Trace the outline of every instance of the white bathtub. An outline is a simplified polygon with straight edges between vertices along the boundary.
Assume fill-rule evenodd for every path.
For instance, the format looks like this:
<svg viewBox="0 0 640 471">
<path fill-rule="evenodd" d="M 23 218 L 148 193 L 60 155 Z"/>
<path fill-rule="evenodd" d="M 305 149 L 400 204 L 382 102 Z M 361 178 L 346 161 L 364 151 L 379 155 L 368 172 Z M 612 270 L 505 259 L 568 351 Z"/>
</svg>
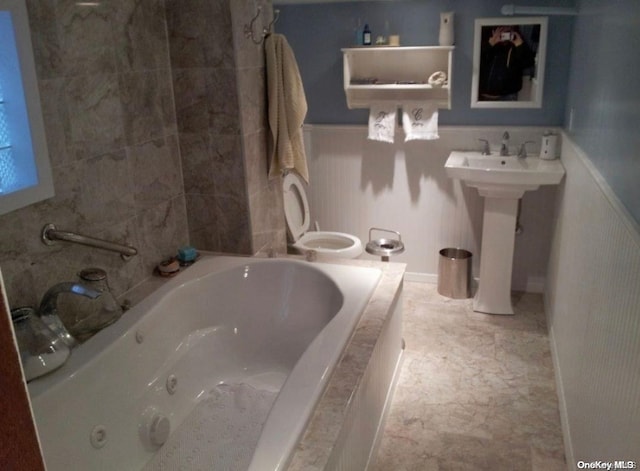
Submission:
<svg viewBox="0 0 640 471">
<path fill-rule="evenodd" d="M 174 435 L 181 425 L 193 419 L 191 412 L 212 398 L 211 391 L 241 384 L 273 396 L 274 401 L 258 440 L 250 470 L 277 470 L 285 466 L 340 355 L 382 274 L 378 269 L 274 259 L 262 259 L 235 257 L 204 257 L 190 268 L 165 284 L 127 312 L 123 318 L 74 350 L 67 364 L 58 371 L 29 384 L 36 423 L 48 470 L 140 470 L 150 461 L 155 463 L 174 437 L 161 447 L 153 446 L 147 433 L 155 413 L 156 438 L 162 436 L 168 422 Z M 172 469 L 199 469 L 174 444 L 169 454 L 183 454 Z M 202 469 L 216 469 L 205 463 Z"/>
</svg>

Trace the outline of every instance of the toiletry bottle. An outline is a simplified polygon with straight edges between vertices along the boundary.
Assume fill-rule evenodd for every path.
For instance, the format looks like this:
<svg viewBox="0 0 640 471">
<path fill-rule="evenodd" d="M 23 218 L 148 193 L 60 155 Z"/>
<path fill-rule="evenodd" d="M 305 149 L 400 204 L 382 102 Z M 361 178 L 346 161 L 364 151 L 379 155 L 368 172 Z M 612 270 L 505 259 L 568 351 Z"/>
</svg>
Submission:
<svg viewBox="0 0 640 471">
<path fill-rule="evenodd" d="M 365 24 L 364 29 L 362 35 L 362 44 L 366 46 L 372 45 L 371 44 L 372 40 L 372 36 L 371 31 L 368 24 Z"/>
<path fill-rule="evenodd" d="M 439 37 L 439 44 L 442 46 L 450 46 L 454 44 L 454 12 L 442 12 L 441 15 Z"/>
<path fill-rule="evenodd" d="M 544 160 L 552 160 L 556 158 L 557 135 L 550 131 L 546 131 L 543 135 L 542 140 L 540 154 L 540 158 Z"/>
</svg>

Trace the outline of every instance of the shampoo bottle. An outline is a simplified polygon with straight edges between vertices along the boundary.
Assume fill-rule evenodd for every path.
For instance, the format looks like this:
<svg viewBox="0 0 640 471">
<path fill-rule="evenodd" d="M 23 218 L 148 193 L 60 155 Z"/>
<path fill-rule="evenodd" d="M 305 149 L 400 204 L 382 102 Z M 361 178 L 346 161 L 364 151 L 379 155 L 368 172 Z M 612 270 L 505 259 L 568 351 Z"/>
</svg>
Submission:
<svg viewBox="0 0 640 471">
<path fill-rule="evenodd" d="M 362 44 L 366 46 L 371 45 L 371 41 L 372 35 L 368 24 L 365 24 L 364 29 L 362 35 Z"/>
</svg>

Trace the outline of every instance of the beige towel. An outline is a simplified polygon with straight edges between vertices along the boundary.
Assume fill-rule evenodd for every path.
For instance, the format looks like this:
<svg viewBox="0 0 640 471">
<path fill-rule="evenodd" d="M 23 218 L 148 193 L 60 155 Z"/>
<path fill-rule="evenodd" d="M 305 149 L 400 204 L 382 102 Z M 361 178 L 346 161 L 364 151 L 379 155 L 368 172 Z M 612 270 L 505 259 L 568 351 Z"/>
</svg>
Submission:
<svg viewBox="0 0 640 471">
<path fill-rule="evenodd" d="M 302 132 L 302 127 L 307 110 L 307 104 L 300 75 L 294 54 L 284 36 L 279 34 L 270 34 L 265 41 L 268 102 L 268 119 L 271 132 L 269 177 L 279 176 L 284 169 L 295 169 L 308 184 L 309 179 Z"/>
</svg>

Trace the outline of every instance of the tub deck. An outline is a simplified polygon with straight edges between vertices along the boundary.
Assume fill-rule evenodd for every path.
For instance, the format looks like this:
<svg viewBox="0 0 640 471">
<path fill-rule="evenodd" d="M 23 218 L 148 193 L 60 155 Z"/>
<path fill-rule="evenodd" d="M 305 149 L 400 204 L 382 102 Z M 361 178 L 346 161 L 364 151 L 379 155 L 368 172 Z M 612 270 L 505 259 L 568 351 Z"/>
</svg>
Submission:
<svg viewBox="0 0 640 471">
<path fill-rule="evenodd" d="M 393 382 L 396 378 L 401 359 L 394 357 L 399 354 L 394 349 L 393 338 L 387 352 L 379 350 L 381 337 L 391 322 L 395 322 L 395 336 L 400 335 L 401 319 L 399 312 L 403 279 L 406 267 L 403 263 L 369 261 L 361 260 L 340 260 L 332 259 L 331 263 L 382 269 L 382 276 L 363 313 L 348 344 L 341 357 L 294 453 L 287 469 L 291 471 L 306 471 L 340 469 L 352 469 L 344 465 L 345 461 L 354 463 L 356 458 L 347 456 L 350 450 L 345 450 L 345 438 L 353 428 L 359 426 L 354 421 L 354 408 L 358 407 L 354 398 L 363 384 L 372 380 L 368 376 L 372 368 L 367 368 L 375 362 L 377 356 L 393 355 L 392 364 L 382 365 L 393 369 Z M 394 384 L 390 384 L 388 391 L 379 391 L 387 405 L 390 401 Z M 373 449 L 370 458 L 374 458 L 381 431 L 377 430 Z M 374 364 L 374 368 L 381 366 Z"/>
</svg>

